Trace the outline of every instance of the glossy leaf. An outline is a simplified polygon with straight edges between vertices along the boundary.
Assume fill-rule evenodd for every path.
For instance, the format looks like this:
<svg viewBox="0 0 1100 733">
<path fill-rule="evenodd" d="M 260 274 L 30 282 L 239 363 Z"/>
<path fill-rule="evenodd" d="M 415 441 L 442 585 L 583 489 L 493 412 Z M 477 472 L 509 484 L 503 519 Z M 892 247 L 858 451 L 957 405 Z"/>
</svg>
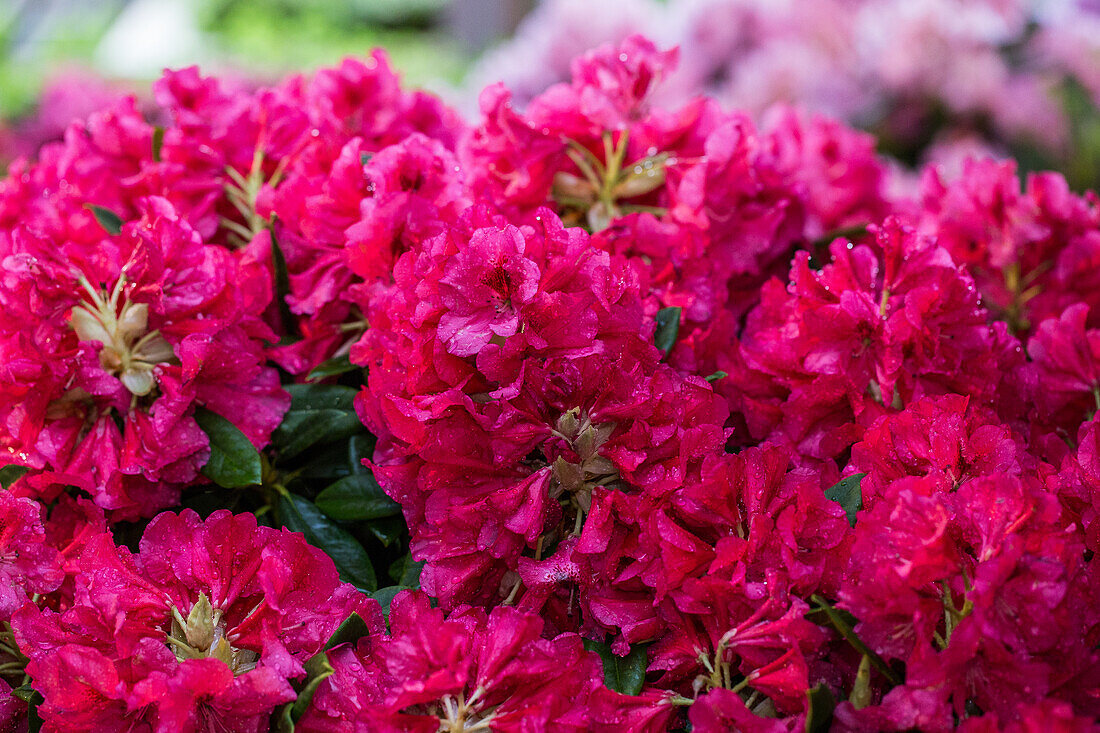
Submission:
<svg viewBox="0 0 1100 733">
<path fill-rule="evenodd" d="M 376 590 L 377 582 L 372 564 L 364 548 L 351 534 L 331 520 L 311 502 L 303 497 L 287 492 L 282 492 L 278 501 L 279 516 L 284 526 L 291 531 L 301 532 L 309 543 L 322 550 L 333 560 L 342 580 L 353 584 L 360 589 L 369 592 Z"/>
<path fill-rule="evenodd" d="M 419 588 L 420 583 L 419 580 L 425 562 L 412 560 L 411 553 L 407 553 L 392 564 L 389 569 L 389 576 L 400 586 L 415 588 Z"/>
<path fill-rule="evenodd" d="M 632 646 L 629 653 L 623 657 L 615 655 L 608 644 L 590 640 L 583 640 L 585 648 L 600 655 L 603 664 L 605 684 L 608 688 L 627 695 L 638 695 L 644 684 L 647 665 L 647 645 L 639 644 Z"/>
<path fill-rule="evenodd" d="M 656 347 L 666 354 L 671 350 L 677 340 L 680 323 L 681 307 L 667 307 L 659 310 L 656 315 L 656 328 L 654 336 L 654 343 Z"/>
<path fill-rule="evenodd" d="M 210 456 L 202 470 L 202 474 L 221 486 L 227 488 L 238 488 L 260 484 L 262 471 L 260 454 L 245 435 L 239 429 L 223 416 L 203 408 L 198 408 L 195 412 L 195 420 L 208 437 L 210 442 Z"/>
<path fill-rule="evenodd" d="M 388 618 L 392 602 L 396 595 L 405 590 L 413 590 L 413 587 L 402 585 L 395 585 L 382 588 L 372 593 L 371 597 L 378 601 L 381 607 L 383 615 Z"/>
<path fill-rule="evenodd" d="M 0 467 L 0 484 L 5 490 L 11 487 L 15 482 L 29 471 L 28 467 L 12 464 Z"/>
<path fill-rule="evenodd" d="M 320 364 L 311 370 L 307 376 L 307 381 L 311 382 L 346 373 L 356 371 L 359 367 L 351 363 L 349 357 L 345 355 L 332 358 Z"/>
<path fill-rule="evenodd" d="M 273 445 L 277 448 L 280 460 L 289 460 L 316 444 L 329 443 L 348 438 L 363 428 L 355 412 L 335 409 L 300 410 L 292 409 L 272 436 Z"/>
<path fill-rule="evenodd" d="M 846 477 L 824 492 L 826 498 L 841 505 L 845 512 L 850 526 L 855 527 L 857 519 L 857 512 L 862 509 L 862 496 L 860 482 L 866 473 L 859 473 Z"/>
<path fill-rule="evenodd" d="M 311 384 L 295 384 L 285 387 L 292 397 L 291 411 L 331 409 L 352 412 L 354 411 L 354 399 L 358 392 L 355 388 L 339 385 Z"/>
<path fill-rule="evenodd" d="M 334 519 L 348 521 L 367 520 L 398 515 L 401 511 L 400 506 L 384 493 L 371 473 L 348 476 L 334 483 L 322 491 L 316 498 L 315 503 L 325 514 Z"/>
<path fill-rule="evenodd" d="M 104 207 L 92 204 L 86 204 L 85 208 L 91 211 L 97 221 L 103 229 L 112 235 L 116 235 L 120 234 L 123 221 L 119 215 Z"/>
<path fill-rule="evenodd" d="M 835 699 L 831 691 L 823 682 L 806 692 L 807 698 L 807 711 L 804 729 L 806 733 L 826 733 L 830 729 L 836 704 Z"/>
</svg>

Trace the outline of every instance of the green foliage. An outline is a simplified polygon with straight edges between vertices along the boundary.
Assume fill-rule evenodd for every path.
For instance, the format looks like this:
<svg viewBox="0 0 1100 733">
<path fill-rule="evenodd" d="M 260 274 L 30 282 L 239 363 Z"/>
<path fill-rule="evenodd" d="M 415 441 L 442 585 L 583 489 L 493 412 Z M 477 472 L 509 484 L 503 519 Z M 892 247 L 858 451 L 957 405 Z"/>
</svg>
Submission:
<svg viewBox="0 0 1100 733">
<path fill-rule="evenodd" d="M 239 488 L 260 484 L 262 477 L 262 467 L 259 453 L 246 436 L 230 421 L 218 414 L 203 408 L 196 408 L 195 419 L 199 426 L 207 435 L 210 441 L 210 456 L 202 470 L 202 474 L 220 486 L 227 488 Z"/>
<path fill-rule="evenodd" d="M 5 490 L 9 488 L 29 470 L 27 467 L 13 464 L 4 466 L 0 470 L 0 485 Z"/>
<path fill-rule="evenodd" d="M 310 501 L 302 496 L 283 491 L 280 495 L 277 507 L 278 516 L 283 526 L 292 531 L 301 532 L 309 543 L 322 550 L 331 557 L 342 579 L 367 592 L 376 590 L 377 582 L 373 566 L 366 551 L 360 542 L 346 530 L 330 519 Z"/>
<path fill-rule="evenodd" d="M 647 665 L 647 644 L 639 644 L 632 646 L 629 653 L 623 657 L 615 655 L 607 643 L 584 639 L 584 648 L 596 652 L 600 657 L 603 663 L 605 683 L 608 688 L 627 695 L 638 695 L 644 684 Z"/>
<path fill-rule="evenodd" d="M 836 705 L 836 701 L 831 691 L 823 682 L 807 691 L 807 714 L 804 727 L 805 733 L 827 733 L 831 726 L 833 715 Z"/>
<path fill-rule="evenodd" d="M 350 521 L 374 519 L 399 515 L 401 511 L 401 507 L 384 493 L 371 473 L 348 476 L 330 485 L 317 496 L 315 503 L 325 514 L 334 519 Z"/>
<path fill-rule="evenodd" d="M 846 477 L 824 492 L 826 498 L 841 505 L 845 512 L 850 526 L 854 527 L 857 520 L 857 514 L 862 508 L 861 481 L 866 474 L 860 473 Z"/>
<path fill-rule="evenodd" d="M 654 336 L 654 345 L 667 355 L 674 345 L 677 339 L 680 323 L 681 307 L 667 307 L 659 310 L 656 315 L 656 328 Z"/>
<path fill-rule="evenodd" d="M 95 218 L 102 228 L 110 234 L 115 235 L 120 234 L 123 221 L 120 216 L 109 209 L 98 205 L 90 204 L 86 204 L 85 208 L 92 212 Z"/>
<path fill-rule="evenodd" d="M 309 659 L 304 666 L 306 671 L 306 678 L 297 689 L 297 698 L 284 706 L 277 713 L 278 717 L 273 728 L 281 733 L 292 733 L 295 729 L 296 724 L 304 714 L 317 690 L 323 681 L 334 673 L 334 669 L 329 662 L 326 652 L 344 643 L 353 644 L 369 632 L 367 625 L 359 615 L 353 612 L 333 633 L 322 650 Z"/>
</svg>

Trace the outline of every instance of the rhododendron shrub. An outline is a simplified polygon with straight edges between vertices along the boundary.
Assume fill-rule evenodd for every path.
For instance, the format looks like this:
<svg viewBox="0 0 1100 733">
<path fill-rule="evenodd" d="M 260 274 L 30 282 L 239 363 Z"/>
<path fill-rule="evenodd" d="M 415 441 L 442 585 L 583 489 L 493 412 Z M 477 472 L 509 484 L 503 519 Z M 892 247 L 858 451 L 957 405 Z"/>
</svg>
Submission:
<svg viewBox="0 0 1100 733">
<path fill-rule="evenodd" d="M 28 660 L 28 673 L 38 681 L 46 701 L 38 708 L 46 721 L 60 729 L 96 730 L 128 724 L 162 730 L 264 730 L 274 706 L 295 699 L 288 680 L 305 675 L 304 662 L 319 650 L 333 631 L 353 611 L 372 619 L 372 600 L 339 580 L 331 560 L 296 534 L 258 526 L 251 514 L 233 515 L 223 510 L 202 521 L 194 512 L 163 513 L 148 525 L 136 554 L 116 545 L 106 533 L 87 543 L 75 576 L 76 592 L 72 605 L 61 613 L 24 606 L 12 621 L 18 641 Z"/>
<path fill-rule="evenodd" d="M 877 156 L 873 138 L 790 106 L 755 120 L 703 96 L 668 108 L 659 93 L 678 56 L 637 35 L 574 60 L 571 78 L 518 105 L 502 84 L 484 90 L 481 117 L 468 124 L 429 94 L 404 91 L 381 53 L 267 87 L 242 87 L 187 69 L 165 73 L 148 108 L 122 98 L 88 117 L 0 181 L 0 576 L 0 726 L 15 730 L 544 731 L 1088 730 L 1100 716 L 1100 459 L 1100 356 L 1093 267 L 1100 236 L 1096 194 L 1075 194 L 1057 173 L 1033 173 L 1021 187 L 1012 164 L 972 160 L 955 173 L 930 167 L 907 189 Z"/>
</svg>

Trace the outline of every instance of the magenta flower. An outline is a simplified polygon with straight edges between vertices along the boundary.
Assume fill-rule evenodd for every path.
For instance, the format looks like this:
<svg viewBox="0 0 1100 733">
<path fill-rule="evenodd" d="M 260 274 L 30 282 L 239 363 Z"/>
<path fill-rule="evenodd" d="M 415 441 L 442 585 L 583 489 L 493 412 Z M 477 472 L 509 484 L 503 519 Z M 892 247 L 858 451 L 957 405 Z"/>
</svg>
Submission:
<svg viewBox="0 0 1100 733">
<path fill-rule="evenodd" d="M 394 599 L 389 616 L 389 632 L 370 635 L 354 646 L 337 647 L 330 659 L 336 672 L 321 685 L 299 726 L 306 731 L 428 731 L 447 730 L 482 731 L 581 731 L 591 729 L 586 702 L 603 681 L 598 658 L 584 650 L 579 637 L 570 633 L 542 639 L 543 623 L 537 616 L 502 607 L 487 613 L 479 609 L 461 609 L 445 617 L 441 610 L 431 608 L 428 597 L 418 592 L 403 592 Z"/>
<path fill-rule="evenodd" d="M 62 614 L 25 606 L 13 621 L 21 650 L 31 659 L 26 669 L 46 701 L 38 708 L 47 724 L 72 731 L 147 725 L 156 730 L 207 730 L 211 727 L 263 731 L 273 707 L 296 697 L 288 681 L 305 675 L 304 662 L 322 647 L 330 634 L 353 610 L 377 624 L 377 607 L 352 587 L 339 582 L 332 561 L 297 535 L 257 526 L 253 517 L 220 511 L 203 520 L 190 511 L 160 515 L 147 527 L 137 555 L 115 545 L 106 534 L 87 544 L 81 559 L 74 604 Z"/>
<path fill-rule="evenodd" d="M 290 402 L 274 371 L 264 365 L 263 341 L 275 338 L 234 286 L 236 262 L 228 250 L 203 244 L 198 235 L 166 200 L 152 198 L 142 204 L 143 218 L 126 224 L 118 237 L 104 237 L 90 246 L 58 249 L 17 229 L 7 259 L 13 266 L 0 293 L 9 314 L 27 319 L 6 327 L 3 337 L 19 368 L 6 371 L 1 388 L 8 394 L 31 396 L 9 403 L 3 440 L 6 461 L 35 469 L 20 482 L 20 491 L 54 497 L 60 485 L 71 484 L 86 491 L 116 518 L 144 517 L 171 503 L 180 488 L 194 481 L 208 454 L 208 440 L 192 417 L 196 405 L 228 416 L 257 447 L 265 445 Z"/>
<path fill-rule="evenodd" d="M 474 355 L 495 336 L 505 340 L 519 330 L 519 312 L 535 295 L 539 287 L 540 273 L 537 263 L 524 256 L 525 243 L 522 233 L 513 226 L 498 231 L 480 229 L 471 237 L 468 247 L 457 253 L 445 267 L 446 274 L 439 280 L 440 298 L 447 311 L 440 317 L 439 336 L 449 352 L 458 356 Z"/>
</svg>

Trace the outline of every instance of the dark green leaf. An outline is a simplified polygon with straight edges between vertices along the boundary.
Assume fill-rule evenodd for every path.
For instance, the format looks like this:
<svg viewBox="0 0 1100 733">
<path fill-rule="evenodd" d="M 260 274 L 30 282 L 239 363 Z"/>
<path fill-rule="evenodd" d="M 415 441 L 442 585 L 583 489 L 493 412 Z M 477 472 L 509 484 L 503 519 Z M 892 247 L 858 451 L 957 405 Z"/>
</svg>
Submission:
<svg viewBox="0 0 1100 733">
<path fill-rule="evenodd" d="M 38 733 L 41 729 L 43 725 L 43 721 L 38 712 L 39 705 L 44 701 L 44 697 L 28 683 L 11 690 L 11 694 L 15 697 L 27 703 L 28 707 L 28 733 Z"/>
<path fill-rule="evenodd" d="M 325 646 L 325 650 L 330 650 L 344 643 L 354 643 L 370 633 L 365 621 L 357 613 L 353 612 L 340 625 L 330 637 Z"/>
<path fill-rule="evenodd" d="M 370 521 L 366 525 L 367 530 L 380 542 L 385 546 L 388 547 L 406 534 L 407 528 L 403 516 L 393 516 Z"/>
<path fill-rule="evenodd" d="M 348 355 L 334 357 L 324 362 L 323 362 L 309 372 L 306 380 L 311 382 L 357 370 L 359 367 L 351 363 Z"/>
<path fill-rule="evenodd" d="M 805 691 L 808 699 L 807 710 L 807 715 L 804 728 L 806 733 L 825 733 L 830 729 L 836 704 L 835 699 L 831 691 L 823 682 L 812 689 Z"/>
<path fill-rule="evenodd" d="M 12 484 L 28 472 L 28 467 L 12 464 L 0 467 L 0 484 L 5 490 L 11 487 Z"/>
<path fill-rule="evenodd" d="M 293 384 L 286 387 L 292 398 L 291 411 L 331 409 L 349 412 L 354 412 L 354 399 L 358 392 L 355 388 L 339 385 L 313 384 Z"/>
<path fill-rule="evenodd" d="M 97 221 L 105 231 L 112 235 L 119 235 L 124 221 L 116 213 L 104 207 L 92 204 L 86 204 L 85 207 L 92 212 Z"/>
<path fill-rule="evenodd" d="M 352 473 L 346 462 L 347 446 L 342 442 L 336 442 L 319 445 L 308 451 L 302 456 L 305 460 L 303 465 L 297 467 L 294 472 L 295 476 L 308 482 L 313 486 L 325 486 Z"/>
<path fill-rule="evenodd" d="M 667 307 L 659 310 L 656 315 L 656 330 L 654 336 L 655 346 L 666 354 L 671 350 L 677 339 L 680 323 L 681 307 Z"/>
<path fill-rule="evenodd" d="M 347 448 L 348 452 L 348 466 L 351 474 L 362 474 L 369 473 L 370 469 L 362 463 L 363 459 L 369 458 L 373 451 L 375 444 L 375 440 L 374 436 L 367 434 L 358 434 L 353 436 L 349 439 Z"/>
<path fill-rule="evenodd" d="M 371 473 L 347 476 L 327 487 L 316 498 L 315 503 L 325 514 L 334 519 L 348 521 L 366 520 L 394 516 L 401 512 L 400 506 L 384 493 Z"/>
<path fill-rule="evenodd" d="M 820 595 L 811 595 L 811 600 L 818 605 L 818 610 L 824 613 L 830 623 L 845 640 L 861 653 L 869 657 L 872 665 L 887 678 L 892 685 L 901 684 L 901 680 L 891 667 L 854 632 L 854 620 L 850 615 L 834 607 Z"/>
<path fill-rule="evenodd" d="M 402 585 L 386 586 L 378 590 L 371 594 L 372 598 L 379 602 L 384 616 L 388 617 L 390 611 L 390 607 L 395 596 L 402 591 L 407 590 L 412 590 L 413 588 Z"/>
<path fill-rule="evenodd" d="M 32 687 L 30 683 L 28 683 L 11 690 L 11 694 L 15 697 L 25 702 L 29 702 L 39 693 Z"/>
<path fill-rule="evenodd" d="M 154 127 L 152 135 L 152 156 L 155 162 L 161 162 L 161 154 L 164 140 L 165 128 L 159 125 Z"/>
<path fill-rule="evenodd" d="M 334 669 L 329 662 L 326 655 L 324 651 L 316 654 L 308 660 L 304 666 L 306 671 L 306 678 L 294 702 L 286 704 L 283 708 L 276 729 L 281 733 L 293 733 L 297 722 L 304 714 L 321 683 L 334 673 Z"/>
<path fill-rule="evenodd" d="M 708 382 L 714 382 L 724 378 L 728 376 L 726 372 L 719 370 L 704 378 Z"/>
<path fill-rule="evenodd" d="M 627 656 L 621 657 L 614 654 L 609 644 L 585 639 L 583 643 L 585 648 L 598 654 L 602 659 L 606 686 L 611 689 L 627 695 L 638 695 L 643 687 L 647 664 L 647 644 L 639 644 L 632 646 Z"/>
<path fill-rule="evenodd" d="M 280 320 L 285 334 L 284 338 L 300 336 L 297 320 L 292 313 L 286 300 L 290 290 L 288 272 L 285 257 L 275 235 L 273 227 L 269 227 L 275 291 L 275 298 L 280 316 Z"/>
<path fill-rule="evenodd" d="M 824 492 L 826 498 L 841 505 L 845 512 L 850 526 L 855 527 L 857 519 L 857 512 L 862 509 L 862 496 L 860 482 L 866 473 L 859 473 L 846 477 Z"/>
<path fill-rule="evenodd" d="M 223 416 L 204 408 L 198 408 L 195 412 L 195 420 L 208 437 L 210 442 L 210 457 L 202 469 L 202 474 L 221 486 L 227 488 L 238 488 L 260 484 L 262 471 L 260 455 L 250 441 L 239 429 Z"/>
<path fill-rule="evenodd" d="M 344 439 L 360 431 L 363 427 L 355 413 L 337 409 L 292 410 L 285 417 L 283 421 L 272 436 L 272 443 L 278 450 L 280 460 L 288 460 L 309 448 L 320 443 L 329 443 Z"/>
<path fill-rule="evenodd" d="M 419 578 L 425 561 L 417 561 L 413 560 L 410 553 L 406 553 L 404 556 L 392 563 L 388 571 L 390 576 L 398 585 L 408 587 L 419 588 Z"/>
<path fill-rule="evenodd" d="M 364 548 L 351 534 L 324 515 L 313 503 L 298 495 L 285 492 L 280 495 L 278 506 L 280 519 L 285 527 L 292 531 L 301 532 L 309 543 L 322 550 L 332 559 L 342 579 L 369 593 L 378 587 L 372 564 Z"/>
</svg>

